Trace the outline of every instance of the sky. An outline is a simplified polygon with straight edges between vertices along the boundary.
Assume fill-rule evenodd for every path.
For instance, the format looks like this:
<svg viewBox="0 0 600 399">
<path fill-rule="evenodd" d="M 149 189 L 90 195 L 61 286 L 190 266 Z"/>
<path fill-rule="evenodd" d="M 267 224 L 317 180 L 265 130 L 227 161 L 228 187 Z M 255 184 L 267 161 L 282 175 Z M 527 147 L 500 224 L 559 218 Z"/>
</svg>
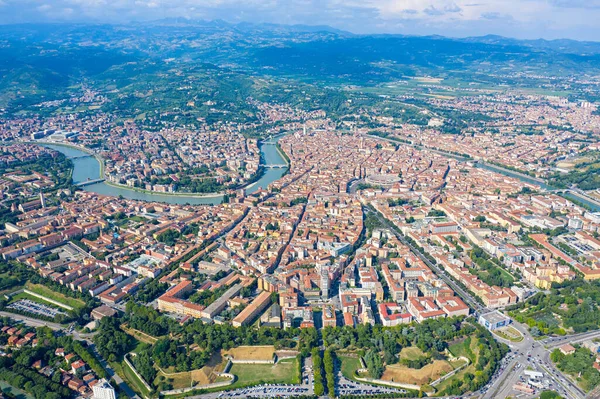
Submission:
<svg viewBox="0 0 600 399">
<path fill-rule="evenodd" d="M 425 35 L 436 34 L 454 37 L 476 36 L 494 34 L 524 39 L 544 38 L 548 39 L 567 38 L 581 40 L 600 41 L 600 0 L 0 0 L 0 24 L 46 22 L 124 23 L 178 17 L 209 20 L 220 19 L 233 23 L 242 22 L 319 25 L 326 25 L 359 34 L 387 33 L 396 34 Z"/>
</svg>

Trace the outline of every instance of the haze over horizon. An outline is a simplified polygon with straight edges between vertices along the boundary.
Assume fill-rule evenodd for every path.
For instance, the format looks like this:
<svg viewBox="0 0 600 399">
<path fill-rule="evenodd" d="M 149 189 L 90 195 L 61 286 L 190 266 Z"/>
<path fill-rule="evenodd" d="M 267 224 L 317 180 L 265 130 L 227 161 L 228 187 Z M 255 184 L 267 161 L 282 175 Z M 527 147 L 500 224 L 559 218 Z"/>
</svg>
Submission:
<svg viewBox="0 0 600 399">
<path fill-rule="evenodd" d="M 213 20 L 220 19 L 233 23 L 239 22 L 317 25 L 325 25 L 358 34 L 377 34 L 440 35 L 454 37 L 479 36 L 493 34 L 522 39 L 556 39 L 565 38 L 577 40 L 600 41 L 600 0 L 368 0 L 137 0 L 0 0 L 0 24 L 62 22 L 95 23 L 123 23 L 181 17 L 195 19 Z"/>
</svg>

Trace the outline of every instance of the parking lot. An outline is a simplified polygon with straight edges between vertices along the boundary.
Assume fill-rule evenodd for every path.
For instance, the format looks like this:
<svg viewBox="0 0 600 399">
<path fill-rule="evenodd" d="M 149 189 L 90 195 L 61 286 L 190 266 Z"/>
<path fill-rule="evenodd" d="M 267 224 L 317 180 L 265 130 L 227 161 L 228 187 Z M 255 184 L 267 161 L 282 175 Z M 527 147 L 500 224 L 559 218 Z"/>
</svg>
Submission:
<svg viewBox="0 0 600 399">
<path fill-rule="evenodd" d="M 220 393 L 216 398 L 229 398 L 236 397 L 240 398 L 251 397 L 262 397 L 266 398 L 275 397 L 293 397 L 308 394 L 309 388 L 300 386 L 275 384 L 265 384 L 258 386 L 235 390 L 233 391 Z"/>
<path fill-rule="evenodd" d="M 8 309 L 12 309 L 52 318 L 60 314 L 66 315 L 66 313 L 55 308 L 26 299 L 21 299 L 7 306 Z"/>
<path fill-rule="evenodd" d="M 406 393 L 406 390 L 400 389 L 377 386 L 359 383 L 359 382 L 352 381 L 346 378 L 338 371 L 337 378 L 337 395 L 370 395 L 391 394 Z"/>
<path fill-rule="evenodd" d="M 338 388 L 339 394 L 342 395 L 371 395 L 390 394 L 405 393 L 406 391 L 399 389 L 387 388 L 367 385 L 363 384 L 347 383 L 341 383 Z"/>
</svg>

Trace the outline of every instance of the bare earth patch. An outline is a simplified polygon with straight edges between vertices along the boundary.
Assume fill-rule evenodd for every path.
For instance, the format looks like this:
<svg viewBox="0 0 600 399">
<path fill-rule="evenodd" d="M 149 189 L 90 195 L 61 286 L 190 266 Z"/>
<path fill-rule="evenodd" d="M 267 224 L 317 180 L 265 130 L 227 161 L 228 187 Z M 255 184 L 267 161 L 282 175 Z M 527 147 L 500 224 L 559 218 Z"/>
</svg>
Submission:
<svg viewBox="0 0 600 399">
<path fill-rule="evenodd" d="M 275 350 L 274 346 L 241 346 L 223 352 L 223 356 L 228 355 L 236 360 L 253 361 L 251 360 L 260 361 L 267 361 L 273 359 L 274 354 Z"/>
<path fill-rule="evenodd" d="M 437 379 L 441 376 L 453 370 L 453 368 L 450 363 L 444 360 L 437 360 L 432 363 L 420 369 L 412 369 L 400 364 L 388 365 L 382 377 L 382 380 L 419 385 L 426 384 Z"/>
<path fill-rule="evenodd" d="M 225 363 L 219 353 L 214 354 L 206 365 L 200 369 L 184 372 L 170 372 L 170 370 L 160 370 L 155 381 L 155 386 L 159 385 L 161 375 L 162 376 L 171 381 L 174 389 L 184 388 L 197 385 L 205 385 L 216 382 L 218 376 L 214 373 L 223 371 Z"/>
</svg>

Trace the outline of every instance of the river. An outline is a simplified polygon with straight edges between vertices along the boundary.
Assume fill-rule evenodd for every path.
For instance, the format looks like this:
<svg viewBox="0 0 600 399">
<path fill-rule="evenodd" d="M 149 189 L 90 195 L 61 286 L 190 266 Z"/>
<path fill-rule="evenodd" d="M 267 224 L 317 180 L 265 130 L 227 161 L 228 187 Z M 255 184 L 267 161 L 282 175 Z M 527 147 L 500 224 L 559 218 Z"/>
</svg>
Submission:
<svg viewBox="0 0 600 399">
<path fill-rule="evenodd" d="M 538 186 L 546 190 L 557 190 L 557 189 L 543 182 L 522 175 L 522 174 L 513 172 L 509 170 L 486 163 L 476 163 L 476 167 L 485 169 L 511 177 L 518 179 L 518 180 Z M 600 206 L 596 203 L 585 198 L 568 192 L 562 192 L 562 196 L 571 200 L 575 203 L 579 203 L 583 204 L 593 212 L 600 211 Z"/>
<path fill-rule="evenodd" d="M 128 199 L 177 204 L 208 204 L 212 205 L 221 203 L 224 195 L 216 195 L 203 197 L 191 195 L 172 195 L 139 191 L 113 186 L 102 182 L 82 187 L 87 191 L 109 196 L 121 196 Z M 101 169 L 100 162 L 92 156 L 76 148 L 56 144 L 42 144 L 64 154 L 69 158 L 73 158 L 74 168 L 72 177 L 74 184 L 101 178 Z M 254 183 L 246 187 L 246 193 L 252 193 L 261 188 L 265 188 L 271 183 L 282 177 L 288 168 L 275 169 L 267 168 L 262 177 Z M 286 163 L 274 143 L 281 137 L 259 146 L 265 165 L 280 165 Z"/>
</svg>

